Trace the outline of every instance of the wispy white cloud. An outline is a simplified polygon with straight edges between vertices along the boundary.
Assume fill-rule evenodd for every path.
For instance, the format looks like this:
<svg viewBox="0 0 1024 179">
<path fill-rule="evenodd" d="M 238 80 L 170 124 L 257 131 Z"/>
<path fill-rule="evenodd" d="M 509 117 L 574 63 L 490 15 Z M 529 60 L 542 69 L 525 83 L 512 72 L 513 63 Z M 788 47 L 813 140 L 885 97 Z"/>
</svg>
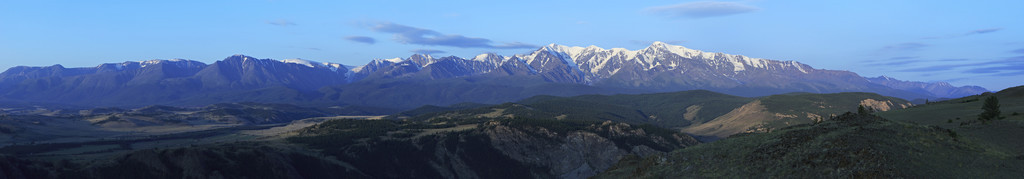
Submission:
<svg viewBox="0 0 1024 179">
<path fill-rule="evenodd" d="M 1022 74 L 1024 74 L 1024 56 L 1017 56 L 1003 59 L 981 63 L 973 64 L 967 67 L 974 67 L 963 72 L 969 73 L 980 74 L 993 74 L 999 76 L 1012 76 Z"/>
<path fill-rule="evenodd" d="M 447 13 L 442 15 L 445 17 L 459 17 L 463 15 L 459 13 L 458 13 Z"/>
<path fill-rule="evenodd" d="M 297 25 L 296 23 L 283 19 L 276 19 L 278 20 L 267 21 L 268 24 L 279 26 L 293 26 Z"/>
<path fill-rule="evenodd" d="M 365 36 L 349 36 L 344 38 L 344 39 L 351 41 L 362 43 L 371 44 L 375 44 L 376 40 L 374 38 Z"/>
<path fill-rule="evenodd" d="M 921 43 L 913 42 L 907 42 L 909 43 L 905 43 L 895 44 L 883 47 L 881 50 L 886 51 L 917 51 L 929 46 L 929 45 Z"/>
<path fill-rule="evenodd" d="M 1024 54 L 1024 48 L 1020 48 L 1022 49 L 1018 49 L 1010 51 L 1010 52 L 1015 53 L 1020 53 Z"/>
<path fill-rule="evenodd" d="M 888 59 L 889 60 L 906 60 L 918 58 L 919 57 L 913 56 L 901 56 L 897 57 L 893 57 Z"/>
<path fill-rule="evenodd" d="M 914 67 L 898 70 L 900 72 L 920 72 L 933 73 L 937 72 L 948 73 L 958 73 L 972 75 L 995 76 L 1015 76 L 1024 75 L 1024 56 L 1017 56 L 994 60 L 980 60 L 958 59 L 935 60 L 919 61 L 913 62 L 927 62 L 928 64 L 941 63 L 946 63 L 935 65 Z M 895 67 L 905 66 L 907 64 L 875 64 L 878 65 L 885 65 Z M 964 63 L 962 62 L 976 61 L 971 63 Z"/>
<path fill-rule="evenodd" d="M 964 67 L 964 65 L 960 64 L 947 64 L 943 65 L 937 65 L 921 67 L 917 67 L 900 70 L 898 71 L 903 72 L 929 72 L 946 71 L 955 69 L 960 67 Z"/>
<path fill-rule="evenodd" d="M 372 26 L 371 30 L 378 32 L 389 33 L 394 34 L 394 40 L 401 43 L 434 46 L 446 46 L 464 48 L 484 48 L 507 49 L 538 48 L 540 46 L 517 42 L 511 42 L 494 45 L 492 40 L 483 38 L 469 37 L 453 34 L 445 34 L 432 30 L 408 26 L 387 22 L 385 23 L 379 23 Z"/>
<path fill-rule="evenodd" d="M 1002 30 L 1002 28 L 989 28 L 987 29 L 980 29 L 971 31 L 965 34 L 966 35 L 983 34 L 990 33 Z"/>
<path fill-rule="evenodd" d="M 988 28 L 984 29 L 979 29 L 970 31 L 965 33 L 942 36 L 930 37 L 926 37 L 923 39 L 944 39 L 962 37 L 974 35 L 984 34 L 996 32 L 1002 30 L 1002 28 Z"/>
<path fill-rule="evenodd" d="M 693 2 L 662 6 L 650 7 L 645 9 L 644 11 L 674 18 L 703 18 L 725 16 L 753 12 L 759 10 L 760 8 L 736 2 L 699 1 L 701 2 Z"/>
<path fill-rule="evenodd" d="M 409 52 L 411 52 L 419 54 L 431 54 L 442 53 L 446 53 L 446 51 L 437 50 L 431 49 L 416 49 Z"/>
</svg>

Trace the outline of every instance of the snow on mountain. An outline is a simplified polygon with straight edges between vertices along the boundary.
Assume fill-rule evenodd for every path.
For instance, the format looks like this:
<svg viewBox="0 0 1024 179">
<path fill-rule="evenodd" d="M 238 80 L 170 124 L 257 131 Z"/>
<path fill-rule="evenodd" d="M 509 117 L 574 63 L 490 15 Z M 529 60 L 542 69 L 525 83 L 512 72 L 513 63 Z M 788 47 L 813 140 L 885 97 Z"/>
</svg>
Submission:
<svg viewBox="0 0 1024 179">
<path fill-rule="evenodd" d="M 384 59 L 382 60 L 388 61 L 394 63 L 398 63 L 404 60 L 400 59 L 402 58 L 392 58 L 390 59 Z"/>
<path fill-rule="evenodd" d="M 301 59 L 285 59 L 280 61 L 286 63 L 297 64 L 307 66 L 311 68 L 320 67 L 323 65 L 317 62 Z"/>
<path fill-rule="evenodd" d="M 105 70 L 113 70 L 117 71 L 130 70 L 138 69 L 159 64 L 171 64 L 176 66 L 180 68 L 199 67 L 205 66 L 206 64 L 201 62 L 181 59 L 169 59 L 171 60 L 153 59 L 155 60 L 135 61 L 128 61 L 120 63 L 107 63 L 96 66 L 95 68 L 102 71 Z"/>
<path fill-rule="evenodd" d="M 579 69 L 579 67 L 576 61 L 573 56 L 581 53 L 585 48 L 579 47 L 569 47 L 558 45 L 552 44 L 548 46 L 545 46 L 545 50 L 547 50 L 554 53 L 557 57 L 561 58 L 564 62 L 572 68 Z"/>
<path fill-rule="evenodd" d="M 470 60 L 474 61 L 484 63 L 489 69 L 485 71 L 490 71 L 490 69 L 498 68 L 501 64 L 503 62 L 510 58 L 508 58 L 498 55 L 494 53 L 486 53 L 475 56 L 473 59 Z"/>
<path fill-rule="evenodd" d="M 345 65 L 335 63 L 323 62 L 325 63 L 321 63 L 333 71 L 337 72 L 340 69 L 344 68 Z M 346 70 L 344 71 L 348 71 L 350 70 Z M 345 69 L 347 69 L 346 67 Z"/>
<path fill-rule="evenodd" d="M 286 63 L 293 64 L 297 64 L 305 66 L 312 68 L 327 68 L 331 70 L 332 71 L 336 72 L 343 69 L 347 73 L 353 69 L 342 64 L 326 62 L 319 62 L 308 60 L 306 60 L 297 58 L 295 59 L 289 59 L 281 60 L 281 62 Z"/>
<path fill-rule="evenodd" d="M 494 53 L 484 53 L 486 54 L 481 54 L 474 57 L 472 60 L 477 61 L 482 61 L 480 62 L 487 61 L 485 60 L 493 54 Z"/>
<path fill-rule="evenodd" d="M 354 73 L 362 72 L 361 71 L 365 68 L 363 67 L 367 67 L 364 65 L 362 66 L 360 66 L 352 68 L 351 69 L 350 71 Z"/>
<path fill-rule="evenodd" d="M 605 49 L 596 46 L 580 47 L 571 47 L 562 45 L 552 44 L 545 46 L 541 50 L 554 52 L 565 60 L 570 66 L 591 74 L 598 74 L 602 71 L 610 71 L 609 75 L 614 75 L 620 71 L 621 67 L 609 67 L 613 64 L 623 64 L 631 62 L 642 66 L 644 70 L 653 70 L 658 66 L 664 65 L 671 69 L 680 68 L 681 62 L 672 60 L 674 55 L 684 59 L 699 60 L 714 66 L 728 64 L 732 68 L 732 72 L 737 73 L 753 68 L 769 68 L 773 63 L 782 68 L 793 68 L 804 73 L 808 72 L 802 68 L 803 65 L 792 61 L 788 63 L 756 58 L 752 58 L 740 55 L 733 55 L 721 53 L 704 52 L 661 42 L 654 42 L 649 47 L 639 50 L 631 50 L 620 48 Z M 518 58 L 526 59 L 529 64 L 535 59 L 536 53 L 526 55 L 517 55 Z"/>
<path fill-rule="evenodd" d="M 437 79 L 473 77 L 470 81 L 513 80 L 525 85 L 534 85 L 538 82 L 547 82 L 652 92 L 704 89 L 738 95 L 756 96 L 794 92 L 813 92 L 822 93 L 860 91 L 911 99 L 930 97 L 955 97 L 988 91 L 978 87 L 955 87 L 946 83 L 905 82 L 886 77 L 867 79 L 852 72 L 816 69 L 795 61 L 780 61 L 696 50 L 660 42 L 655 42 L 646 48 L 635 50 L 620 48 L 607 49 L 595 46 L 577 47 L 549 44 L 529 53 L 506 56 L 489 53 L 481 54 L 468 59 L 453 56 L 437 58 L 424 54 L 414 54 L 407 58 L 375 59 L 361 66 L 351 66 L 335 63 L 325 63 L 301 59 L 286 59 L 282 60 L 260 59 L 242 55 L 235 55 L 209 65 L 195 61 L 176 59 L 102 64 L 91 68 L 64 68 L 60 65 L 48 67 L 14 67 L 0 74 L 0 87 L 7 85 L 10 93 L 32 93 L 35 88 L 52 89 L 53 93 L 86 89 L 102 89 L 136 86 L 140 89 L 154 87 L 149 85 L 179 85 L 183 89 L 201 87 L 213 90 L 253 89 L 283 86 L 296 89 L 311 90 L 331 86 L 373 83 L 356 83 L 365 80 L 401 81 L 411 83 Z M 47 77 L 60 77 L 68 80 L 60 84 L 49 83 Z M 173 87 L 166 87 L 167 90 L 178 90 Z M 50 96 L 39 94 L 40 99 Z M 472 89 L 472 85 L 460 87 Z"/>
</svg>

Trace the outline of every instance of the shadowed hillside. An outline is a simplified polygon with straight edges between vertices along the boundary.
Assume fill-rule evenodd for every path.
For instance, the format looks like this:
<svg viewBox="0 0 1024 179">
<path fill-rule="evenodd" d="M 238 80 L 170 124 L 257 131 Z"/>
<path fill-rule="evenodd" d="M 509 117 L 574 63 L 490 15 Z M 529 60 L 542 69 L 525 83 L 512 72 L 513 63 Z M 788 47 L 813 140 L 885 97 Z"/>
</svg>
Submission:
<svg viewBox="0 0 1024 179">
<path fill-rule="evenodd" d="M 767 177 L 856 178 L 947 178 L 969 178 L 974 177 L 1009 178 L 1018 177 L 1024 170 L 1024 158 L 984 146 L 960 136 L 956 132 L 936 127 L 931 127 L 888 120 L 872 115 L 846 114 L 818 124 L 809 124 L 790 127 L 768 133 L 739 135 L 715 142 L 675 151 L 669 154 L 647 157 L 630 157 L 595 178 L 763 178 Z"/>
<path fill-rule="evenodd" d="M 1024 139 L 1015 136 L 1024 136 L 1024 116 L 1020 115 L 1024 108 L 1024 87 L 1014 87 L 995 93 L 989 93 L 927 104 L 909 108 L 875 113 L 879 116 L 864 114 L 845 114 L 820 123 L 804 124 L 760 134 L 747 134 L 735 135 L 723 140 L 675 151 L 666 155 L 647 157 L 628 157 L 596 178 L 695 178 L 712 177 L 741 178 L 786 177 L 865 178 L 1014 178 L 1024 172 Z M 993 96 L 999 100 L 1002 116 L 984 123 L 978 120 L 985 99 Z"/>
<path fill-rule="evenodd" d="M 884 111 L 911 107 L 910 103 L 901 99 L 869 93 L 845 93 L 823 94 L 799 93 L 752 98 L 734 96 L 702 90 L 634 95 L 587 95 L 571 97 L 537 96 L 516 102 L 477 108 L 462 108 L 454 107 L 446 108 L 428 107 L 412 110 L 425 112 L 394 115 L 389 117 L 395 119 L 425 120 L 429 119 L 457 117 L 462 118 L 503 116 L 510 117 L 546 118 L 599 121 L 607 120 L 637 124 L 651 124 L 667 128 L 676 128 L 690 134 L 723 138 L 737 133 L 762 132 L 789 126 L 815 122 L 849 111 L 856 111 L 859 106 L 865 106 L 871 110 Z M 431 113 L 426 111 L 441 111 Z M 414 116 L 408 114 L 419 114 Z"/>
</svg>

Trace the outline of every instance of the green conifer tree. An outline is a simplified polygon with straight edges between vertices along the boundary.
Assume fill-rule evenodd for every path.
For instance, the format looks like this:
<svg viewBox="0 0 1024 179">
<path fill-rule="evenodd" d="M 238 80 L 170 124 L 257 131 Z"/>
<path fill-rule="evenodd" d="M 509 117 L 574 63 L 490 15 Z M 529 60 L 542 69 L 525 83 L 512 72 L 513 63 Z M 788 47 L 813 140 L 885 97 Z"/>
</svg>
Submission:
<svg viewBox="0 0 1024 179">
<path fill-rule="evenodd" d="M 987 123 L 989 121 L 1000 118 L 999 117 L 1001 112 L 999 108 L 1000 108 L 1000 106 L 997 97 L 993 96 L 989 96 L 991 97 L 986 98 L 982 107 L 983 111 L 979 116 L 979 120 L 983 122 L 983 123 Z"/>
</svg>

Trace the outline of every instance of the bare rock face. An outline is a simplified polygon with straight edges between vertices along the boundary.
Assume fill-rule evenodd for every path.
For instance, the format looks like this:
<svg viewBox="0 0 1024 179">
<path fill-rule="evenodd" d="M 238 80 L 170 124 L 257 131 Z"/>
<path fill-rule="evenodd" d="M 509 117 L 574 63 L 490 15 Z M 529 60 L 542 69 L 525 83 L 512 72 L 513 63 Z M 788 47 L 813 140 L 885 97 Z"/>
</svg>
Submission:
<svg viewBox="0 0 1024 179">
<path fill-rule="evenodd" d="M 909 103 L 905 104 L 893 103 L 893 101 L 887 101 L 889 100 L 882 101 L 871 99 L 866 99 L 862 101 L 861 100 L 860 105 L 881 111 L 887 111 L 895 109 L 900 109 L 907 108 L 914 105 Z"/>
<path fill-rule="evenodd" d="M 548 139 L 532 136 L 521 131 L 504 126 L 498 126 L 491 130 L 487 131 L 495 148 L 502 151 L 512 158 L 525 163 L 550 167 L 551 173 L 564 178 L 583 178 L 594 175 L 610 166 L 619 160 L 622 156 L 630 153 L 630 151 L 620 149 L 611 141 L 596 134 L 587 132 L 572 132 L 563 136 L 552 136 Z"/>
<path fill-rule="evenodd" d="M 627 155 L 647 156 L 651 154 L 667 152 L 653 149 L 645 145 L 636 145 L 623 148 L 610 138 L 641 138 L 652 141 L 658 145 L 673 146 L 672 148 L 680 148 L 697 143 L 693 138 L 688 136 L 684 138 L 676 135 L 669 139 L 659 136 L 647 135 L 643 129 L 636 129 L 627 124 L 607 122 L 601 125 L 590 126 L 592 130 L 572 131 L 561 133 L 541 127 L 514 127 L 493 122 L 488 124 L 483 132 L 490 138 L 492 146 L 514 160 L 527 164 L 549 168 L 551 174 L 560 178 L 584 178 L 592 176 L 610 167 Z"/>
</svg>

